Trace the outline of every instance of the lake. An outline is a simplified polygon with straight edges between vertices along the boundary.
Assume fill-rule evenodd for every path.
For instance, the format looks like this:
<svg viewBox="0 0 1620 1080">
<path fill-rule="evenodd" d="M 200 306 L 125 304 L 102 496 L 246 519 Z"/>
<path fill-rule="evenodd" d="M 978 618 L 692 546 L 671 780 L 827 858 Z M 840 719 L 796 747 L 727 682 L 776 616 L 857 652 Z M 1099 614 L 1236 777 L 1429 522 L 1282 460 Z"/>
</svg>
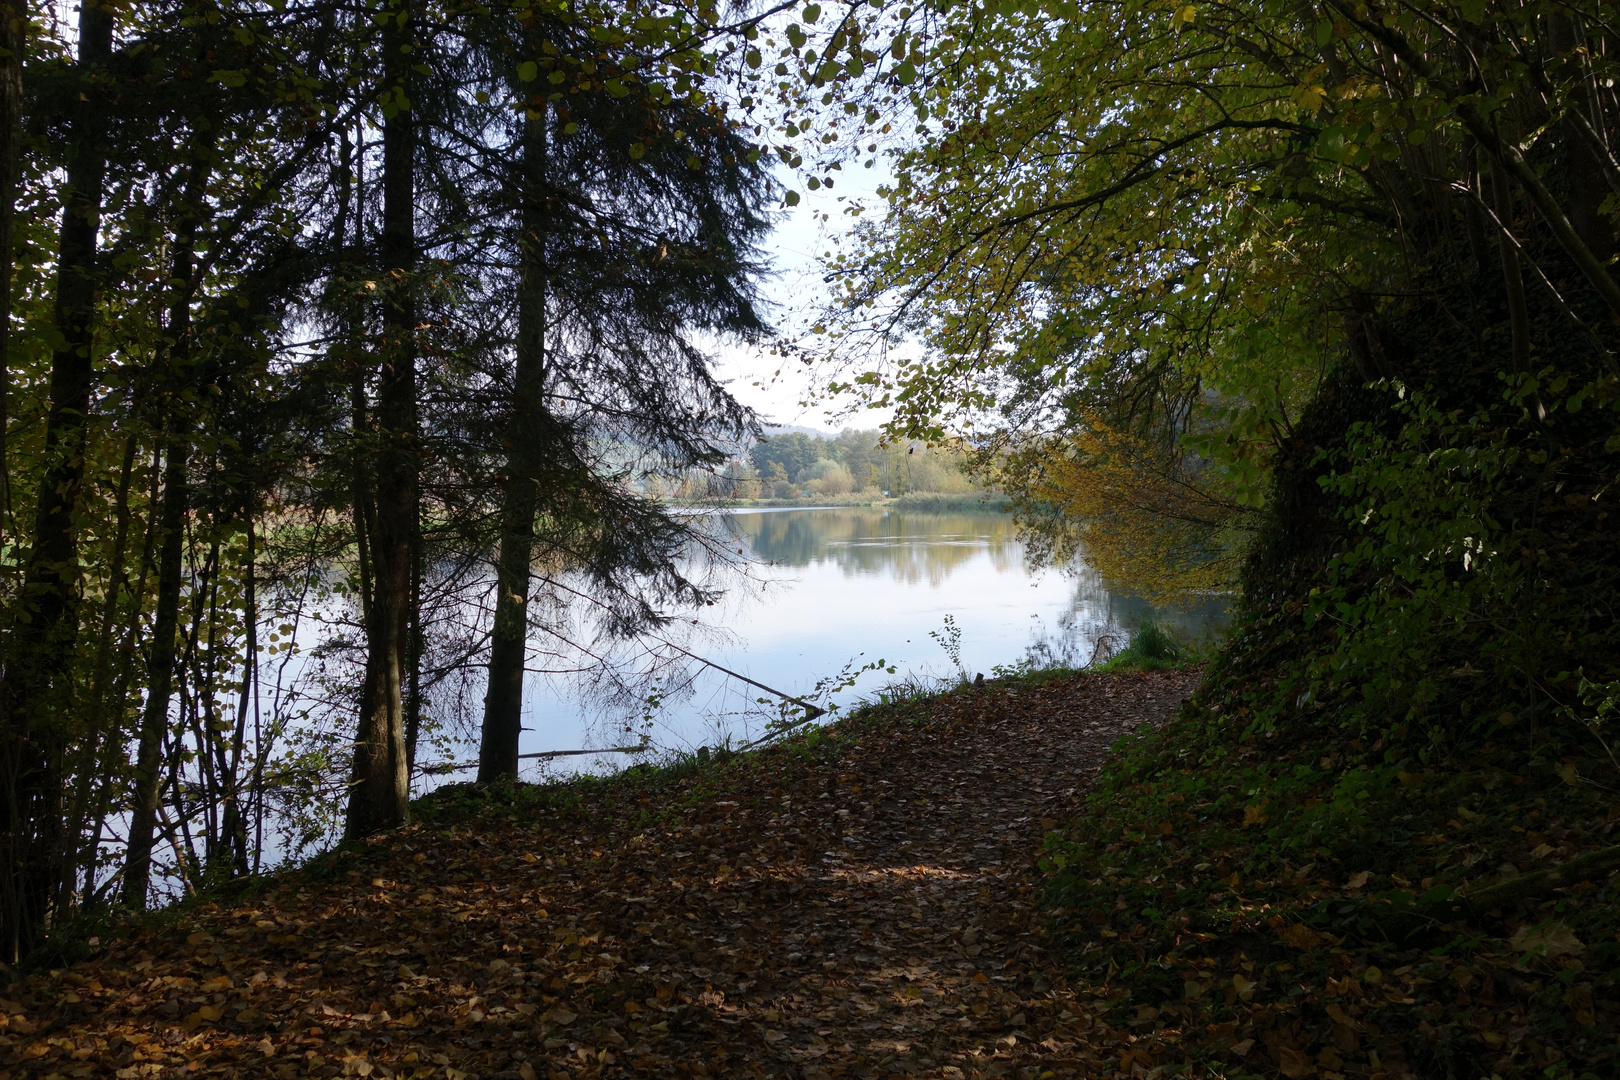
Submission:
<svg viewBox="0 0 1620 1080">
<path fill-rule="evenodd" d="M 710 609 L 682 644 L 693 654 L 787 695 L 810 695 L 819 681 L 882 658 L 896 672 L 870 671 L 829 698 L 841 709 L 891 683 L 928 683 L 1010 667 L 1022 662 L 1086 664 L 1104 636 L 1117 648 L 1140 618 L 1149 614 L 1187 639 L 1210 635 L 1226 616 L 1225 599 L 1215 599 L 1190 612 L 1159 612 L 1089 573 L 1031 572 L 1011 517 L 993 512 L 929 513 L 842 507 L 821 509 L 740 510 L 717 515 L 716 522 L 753 563 L 755 580 Z M 592 711 L 538 674 L 526 685 L 523 753 L 632 744 L 643 730 L 658 751 L 691 751 L 700 746 L 738 745 L 761 736 L 780 711 L 755 700 L 769 695 L 717 670 L 696 664 L 689 684 L 639 716 Z M 627 755 L 594 755 L 525 762 L 524 777 L 621 767 L 637 759 Z"/>
</svg>

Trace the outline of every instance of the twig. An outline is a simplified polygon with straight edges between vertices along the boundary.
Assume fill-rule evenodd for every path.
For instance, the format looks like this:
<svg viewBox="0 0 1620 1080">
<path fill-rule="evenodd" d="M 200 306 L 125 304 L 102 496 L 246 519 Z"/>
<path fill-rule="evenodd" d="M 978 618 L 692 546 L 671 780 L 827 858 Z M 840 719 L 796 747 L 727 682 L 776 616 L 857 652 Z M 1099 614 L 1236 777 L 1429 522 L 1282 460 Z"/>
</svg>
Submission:
<svg viewBox="0 0 1620 1080">
<path fill-rule="evenodd" d="M 805 709 L 805 715 L 802 722 L 813 720 L 826 714 L 826 710 L 803 699 L 782 692 L 688 651 L 663 639 L 663 644 L 705 665 Z"/>
<path fill-rule="evenodd" d="M 642 753 L 652 748 L 645 743 L 631 746 L 590 749 L 558 750 L 517 755 L 521 759 L 547 759 L 571 756 L 617 753 Z M 479 767 L 480 762 L 474 761 L 465 763 L 443 762 L 419 766 L 417 772 L 424 774 L 435 774 L 446 773 Z"/>
</svg>

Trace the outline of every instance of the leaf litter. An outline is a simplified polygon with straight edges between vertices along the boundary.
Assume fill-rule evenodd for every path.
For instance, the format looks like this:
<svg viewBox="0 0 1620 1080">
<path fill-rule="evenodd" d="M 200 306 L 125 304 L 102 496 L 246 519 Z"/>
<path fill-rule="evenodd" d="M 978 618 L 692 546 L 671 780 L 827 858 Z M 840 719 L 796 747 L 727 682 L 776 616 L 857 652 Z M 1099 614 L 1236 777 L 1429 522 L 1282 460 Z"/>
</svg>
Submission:
<svg viewBox="0 0 1620 1080">
<path fill-rule="evenodd" d="M 527 786 L 458 804 L 453 792 L 422 805 L 424 820 L 284 874 L 249 894 L 142 921 L 69 968 L 32 974 L 0 1003 L 0 1075 L 33 1077 L 336 1076 L 516 1080 L 610 1077 L 1059 1077 L 1088 1075 L 1119 1063 L 1135 1036 L 1105 1024 L 1097 990 L 1066 980 L 1063 954 L 1038 907 L 1042 836 L 1081 806 L 1087 784 L 1120 738 L 1164 721 L 1197 684 L 1197 670 L 1074 675 L 1009 682 L 876 707 L 776 746 L 693 770 L 622 774 L 572 798 L 565 785 Z"/>
</svg>

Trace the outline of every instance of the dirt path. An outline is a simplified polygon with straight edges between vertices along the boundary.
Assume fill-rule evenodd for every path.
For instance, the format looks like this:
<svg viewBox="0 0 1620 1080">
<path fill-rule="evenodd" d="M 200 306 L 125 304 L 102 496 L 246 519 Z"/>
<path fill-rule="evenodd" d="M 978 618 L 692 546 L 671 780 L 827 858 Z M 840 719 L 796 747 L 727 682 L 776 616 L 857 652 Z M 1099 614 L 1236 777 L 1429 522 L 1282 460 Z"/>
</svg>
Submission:
<svg viewBox="0 0 1620 1080">
<path fill-rule="evenodd" d="M 237 906 L 199 911 L 197 925 L 151 928 L 64 974 L 36 977 L 11 1011 L 9 1064 L 25 1075 L 481 1076 L 482 1080 L 612 1076 L 1058 1076 L 1089 1074 L 1102 1054 L 1117 1059 L 1121 1036 L 1100 1029 L 1042 941 L 1035 863 L 1044 830 L 1076 809 L 1085 785 L 1119 734 L 1164 719 L 1197 682 L 1196 673 L 1129 673 L 1072 679 L 1035 690 L 962 693 L 935 705 L 921 723 L 868 726 L 837 756 L 782 748 L 704 775 L 678 809 L 622 797 L 616 804 L 537 814 L 500 828 L 414 826 L 377 843 L 323 884 L 285 885 Z"/>
</svg>

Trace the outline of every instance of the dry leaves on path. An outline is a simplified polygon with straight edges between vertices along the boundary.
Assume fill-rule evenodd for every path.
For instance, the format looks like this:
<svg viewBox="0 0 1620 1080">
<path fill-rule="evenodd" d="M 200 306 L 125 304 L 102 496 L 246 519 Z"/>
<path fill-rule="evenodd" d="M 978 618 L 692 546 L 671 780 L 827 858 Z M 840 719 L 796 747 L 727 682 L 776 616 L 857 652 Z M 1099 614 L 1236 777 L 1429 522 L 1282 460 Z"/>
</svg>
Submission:
<svg viewBox="0 0 1620 1080">
<path fill-rule="evenodd" d="M 1033 902 L 1043 833 L 1077 808 L 1085 786 L 1119 736 L 1166 718 L 1197 683 L 1197 672 L 1126 672 L 972 690 L 872 711 L 790 744 L 733 759 L 678 782 L 625 779 L 587 806 L 486 815 L 456 826 L 417 824 L 325 861 L 327 881 L 306 870 L 248 900 L 191 911 L 186 926 L 148 925 L 71 970 L 33 976 L 0 1006 L 6 1017 L 0 1063 L 13 1076 L 317 1076 L 493 1078 L 667 1076 L 1056 1077 L 1092 1074 L 1103 1062 L 1130 1071 L 1133 1038 L 1096 1019 L 1096 988 L 1068 987 Z"/>
</svg>

